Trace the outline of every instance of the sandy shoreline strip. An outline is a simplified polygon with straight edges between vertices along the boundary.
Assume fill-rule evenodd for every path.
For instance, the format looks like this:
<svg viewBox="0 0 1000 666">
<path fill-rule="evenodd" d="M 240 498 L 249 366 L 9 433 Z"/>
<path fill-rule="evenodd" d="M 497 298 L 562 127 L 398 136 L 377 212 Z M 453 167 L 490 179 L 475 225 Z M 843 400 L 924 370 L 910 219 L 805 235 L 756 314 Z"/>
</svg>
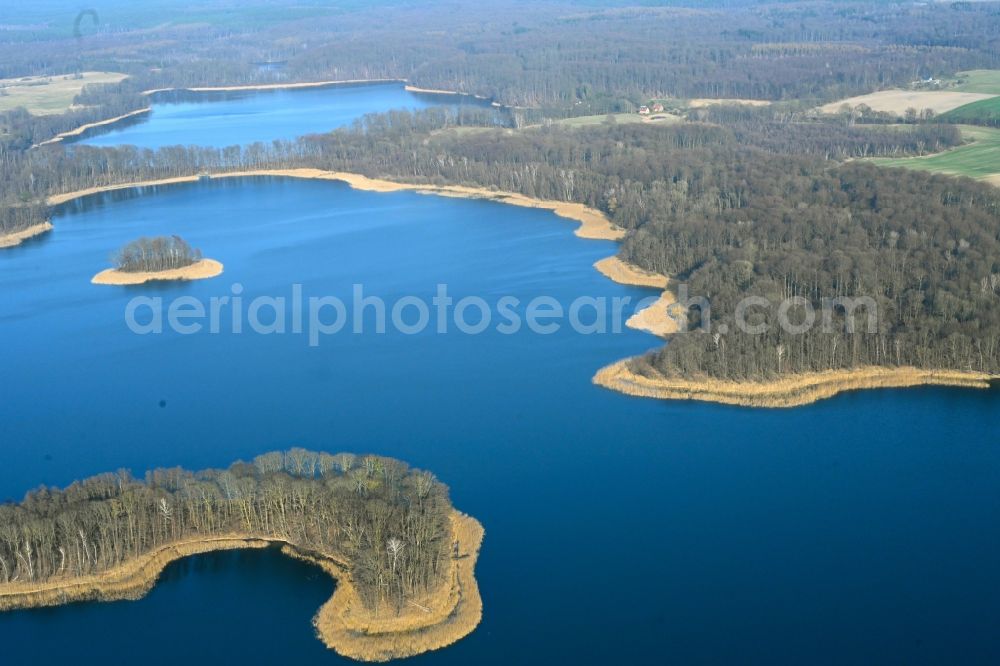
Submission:
<svg viewBox="0 0 1000 666">
<path fill-rule="evenodd" d="M 331 80 L 312 82 L 257 84 L 218 86 L 175 87 L 151 89 L 143 91 L 139 94 L 148 96 L 156 93 L 184 91 L 197 92 L 221 92 L 258 91 L 331 87 L 369 84 L 390 83 L 406 83 L 405 79 L 385 78 L 383 79 L 361 79 Z"/>
<path fill-rule="evenodd" d="M 472 93 L 463 92 L 448 90 L 428 88 L 423 88 L 411 85 L 408 83 L 404 86 L 407 91 L 418 94 L 422 94 L 442 96 L 449 96 L 466 97 L 485 102 L 496 108 L 503 108 L 503 105 L 485 96 Z"/>
<path fill-rule="evenodd" d="M 632 371 L 626 359 L 602 368 L 592 380 L 597 385 L 634 396 L 678 400 L 697 400 L 752 407 L 792 407 L 806 405 L 847 391 L 878 388 L 901 388 L 925 385 L 989 388 L 991 380 L 999 378 L 985 373 L 953 370 L 925 370 L 911 367 L 885 368 L 871 366 L 848 370 L 835 370 L 786 376 L 773 382 L 741 382 L 706 378 L 697 380 L 665 377 L 646 377 Z"/>
<path fill-rule="evenodd" d="M 610 256 L 595 263 L 593 267 L 606 277 L 619 284 L 660 289 L 667 289 L 669 278 L 663 275 L 645 270 L 622 260 L 617 256 Z"/>
<path fill-rule="evenodd" d="M 675 318 L 674 307 L 676 300 L 672 292 L 668 290 L 664 290 L 655 302 L 632 315 L 626 322 L 627 327 L 646 332 L 662 338 L 666 338 L 678 332 L 679 328 L 679 320 Z"/>
<path fill-rule="evenodd" d="M 78 136 L 90 129 L 97 127 L 113 124 L 129 118 L 147 113 L 151 111 L 151 107 L 146 107 L 112 118 L 85 124 L 74 129 L 58 134 L 54 137 L 38 144 L 34 147 L 42 146 L 58 142 L 71 137 Z"/>
<path fill-rule="evenodd" d="M 78 601 L 140 600 L 154 587 L 162 571 L 171 563 L 194 555 L 225 550 L 258 549 L 280 544 L 285 554 L 317 564 L 338 582 L 331 599 L 322 606 L 314 620 L 318 636 L 323 643 L 343 656 L 364 661 L 383 661 L 417 654 L 449 645 L 469 634 L 481 622 L 482 602 L 474 575 L 474 569 L 484 533 L 482 526 L 473 518 L 454 511 L 451 517 L 452 535 L 458 554 L 450 560 L 447 581 L 440 589 L 409 605 L 400 613 L 388 612 L 378 617 L 362 606 L 345 564 L 336 556 L 301 549 L 284 539 L 252 535 L 219 535 L 168 544 L 108 572 L 65 580 L 37 584 L 17 582 L 0 585 L 0 611 L 55 606 Z"/>
<path fill-rule="evenodd" d="M 580 225 L 575 232 L 577 236 L 590 239 L 619 240 L 624 237 L 625 231 L 612 223 L 602 212 L 578 203 L 535 199 L 516 193 L 497 191 L 486 188 L 467 186 L 441 186 L 398 182 L 371 178 L 358 174 L 309 168 L 256 170 L 205 175 L 186 176 L 93 187 L 62 194 L 50 196 L 46 202 L 50 205 L 56 205 L 89 195 L 105 192 L 140 187 L 157 186 L 199 181 L 204 178 L 231 178 L 264 176 L 273 177 L 285 177 L 341 181 L 358 190 L 380 192 L 414 191 L 419 193 L 491 200 L 524 207 L 539 208 L 550 210 L 560 216 L 577 221 Z"/>
<path fill-rule="evenodd" d="M 92 278 L 91 283 L 101 285 L 138 285 L 153 281 L 182 281 L 206 279 L 215 277 L 223 273 L 224 267 L 220 262 L 210 259 L 202 259 L 202 260 L 181 268 L 152 272 L 128 272 L 112 269 L 103 270 Z"/>
<path fill-rule="evenodd" d="M 633 286 L 653 288 L 662 290 L 661 294 L 655 302 L 631 316 L 626 322 L 626 326 L 661 337 L 666 337 L 679 331 L 679 315 L 672 310 L 677 298 L 668 288 L 670 281 L 667 276 L 651 272 L 626 262 L 614 255 L 594 263 L 594 267 L 601 273 L 613 281 L 622 284 Z"/>
<path fill-rule="evenodd" d="M 47 232 L 53 229 L 53 225 L 47 221 L 29 227 L 21 231 L 4 235 L 0 235 L 0 248 L 8 248 L 18 246 L 24 241 Z"/>
<path fill-rule="evenodd" d="M 391 83 L 402 84 L 407 91 L 419 94 L 468 97 L 491 103 L 495 106 L 503 106 L 484 96 L 458 91 L 420 87 L 410 84 L 407 79 L 393 78 L 378 78 L 374 79 L 358 79 L 332 80 L 309 82 L 234 85 L 222 86 L 204 86 L 161 88 L 145 90 L 139 93 L 146 96 L 164 92 L 176 92 L 183 91 L 200 93 L 223 92 L 256 91 L 289 90 L 374 84 L 387 84 Z"/>
</svg>

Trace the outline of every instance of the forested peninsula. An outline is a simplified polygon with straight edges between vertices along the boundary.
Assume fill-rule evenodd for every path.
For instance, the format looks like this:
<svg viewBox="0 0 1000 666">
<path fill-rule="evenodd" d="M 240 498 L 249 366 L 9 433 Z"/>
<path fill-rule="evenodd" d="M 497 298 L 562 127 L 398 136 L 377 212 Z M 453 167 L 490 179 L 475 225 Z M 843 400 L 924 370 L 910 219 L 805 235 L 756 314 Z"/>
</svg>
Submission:
<svg viewBox="0 0 1000 666">
<path fill-rule="evenodd" d="M 333 596 L 318 612 L 313 621 L 320 641 L 344 656 L 367 661 L 385 661 L 443 647 L 469 634 L 481 620 L 482 604 L 473 573 L 484 531 L 478 522 L 452 508 L 447 487 L 432 475 L 390 458 L 293 450 L 262 454 L 249 463 L 238 462 L 224 470 L 156 469 L 137 479 L 126 471 L 99 475 L 60 489 L 42 487 L 29 493 L 21 503 L 0 504 L 0 611 L 58 605 L 72 602 L 138 599 L 146 594 L 169 563 L 188 556 L 217 550 L 280 547 L 285 554 L 316 564 L 337 581 Z"/>
</svg>

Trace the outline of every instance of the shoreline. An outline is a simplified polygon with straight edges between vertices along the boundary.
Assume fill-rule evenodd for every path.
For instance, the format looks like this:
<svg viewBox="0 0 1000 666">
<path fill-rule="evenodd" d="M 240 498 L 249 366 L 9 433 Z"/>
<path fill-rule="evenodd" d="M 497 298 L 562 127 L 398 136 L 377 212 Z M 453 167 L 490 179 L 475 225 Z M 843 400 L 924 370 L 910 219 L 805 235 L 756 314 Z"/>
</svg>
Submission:
<svg viewBox="0 0 1000 666">
<path fill-rule="evenodd" d="M 348 658 L 366 661 L 384 661 L 418 654 L 450 645 L 472 632 L 481 620 L 482 602 L 473 573 L 484 533 L 482 526 L 474 518 L 452 511 L 452 541 L 457 545 L 458 555 L 451 558 L 448 582 L 427 596 L 419 606 L 409 605 L 401 613 L 379 618 L 366 609 L 359 608 L 360 600 L 351 582 L 348 566 L 329 554 L 299 549 L 296 545 L 280 538 L 233 534 L 167 544 L 113 570 L 72 580 L 49 582 L 38 585 L 27 583 L 8 583 L 0 586 L 0 611 L 58 606 L 74 602 L 136 600 L 143 598 L 156 584 L 164 569 L 173 562 L 195 555 L 218 551 L 245 549 L 259 549 L 280 545 L 284 554 L 318 565 L 337 582 L 333 594 L 312 620 L 318 637 L 327 647 Z"/>
<path fill-rule="evenodd" d="M 692 399 L 741 406 L 791 407 L 809 404 L 845 391 L 876 388 L 898 388 L 925 385 L 988 387 L 989 375 L 958 370 L 933 371 L 874 367 L 850 371 L 831 371 L 806 375 L 798 380 L 799 387 L 789 389 L 789 378 L 770 383 L 725 381 L 709 379 L 685 380 L 665 378 L 654 380 L 636 375 L 626 366 L 631 359 L 626 358 L 599 369 L 592 379 L 594 384 L 629 395 L 665 399 Z M 412 191 L 423 194 L 485 199 L 520 206 L 546 209 L 580 224 L 574 232 L 579 238 L 620 241 L 627 231 L 616 226 L 601 212 L 578 203 L 538 200 L 519 194 L 461 185 L 446 186 L 405 183 L 373 178 L 349 172 L 328 171 L 312 168 L 258 170 L 213 174 L 208 178 L 228 178 L 268 176 L 342 181 L 354 189 L 377 192 Z M 678 323 L 669 316 L 669 310 L 676 300 L 670 289 L 664 289 L 656 303 L 629 318 L 625 325 L 665 338 L 678 331 Z M 595 263 L 594 267 L 612 281 L 635 286 L 657 288 L 669 283 L 669 278 L 630 265 L 616 258 L 610 257 Z M 200 181 L 204 176 L 175 177 L 88 188 L 49 197 L 47 203 L 55 205 L 93 194 L 117 190 Z"/>
<path fill-rule="evenodd" d="M 694 400 L 749 407 L 785 408 L 803 406 L 849 391 L 882 388 L 903 388 L 919 386 L 949 386 L 987 389 L 997 376 L 977 372 L 956 370 L 925 370 L 912 367 L 890 368 L 867 366 L 850 370 L 837 370 L 789 375 L 771 382 L 745 382 L 707 378 L 695 380 L 666 377 L 648 377 L 636 373 L 629 366 L 630 359 L 624 359 L 600 369 L 593 378 L 593 384 L 632 396 L 676 400 Z"/>
<path fill-rule="evenodd" d="M 481 622 L 483 606 L 474 571 L 485 532 L 480 523 L 468 515 L 453 510 L 451 517 L 453 552 L 446 584 L 421 598 L 411 599 L 400 615 L 390 614 L 380 618 L 363 608 L 354 588 L 346 585 L 340 594 L 336 593 L 320 608 L 313 621 L 319 639 L 328 647 L 343 656 L 358 660 L 379 662 L 408 657 L 446 647 L 469 635 Z M 337 562 L 329 559 L 316 558 L 312 555 L 299 553 L 293 556 L 315 563 L 336 579 Z"/>
<path fill-rule="evenodd" d="M 48 221 L 30 226 L 18 232 L 2 235 L 0 235 L 0 249 L 15 247 L 27 240 L 52 230 L 54 226 Z"/>
<path fill-rule="evenodd" d="M 105 269 L 94 276 L 91 280 L 91 284 L 120 286 L 129 285 L 139 285 L 154 281 L 186 281 L 212 278 L 222 274 L 224 269 L 223 264 L 215 260 L 206 258 L 184 267 L 162 271 L 142 272 L 127 272 L 116 269 Z"/>
<path fill-rule="evenodd" d="M 374 79 L 357 79 L 331 80 L 311 82 L 257 84 L 214 86 L 175 87 L 144 90 L 141 95 L 148 96 L 165 92 L 188 92 L 201 93 L 224 92 L 258 91 L 288 90 L 346 86 L 387 84 L 394 83 L 403 85 L 405 90 L 417 94 L 466 97 L 489 103 L 495 107 L 500 108 L 504 106 L 485 96 L 471 93 L 449 90 L 419 87 L 411 84 L 407 79 L 399 78 L 378 78 Z"/>
<path fill-rule="evenodd" d="M 671 309 L 676 303 L 676 297 L 669 288 L 670 277 L 649 271 L 624 261 L 615 255 L 598 261 L 593 266 L 604 276 L 619 284 L 661 290 L 661 294 L 652 304 L 633 314 L 626 322 L 626 326 L 633 329 L 643 331 L 665 339 L 679 330 L 679 321 L 672 316 Z"/>
<path fill-rule="evenodd" d="M 198 92 L 223 92 L 256 91 L 329 87 L 386 83 L 406 83 L 406 79 L 390 78 L 383 79 L 360 79 L 332 80 L 312 82 L 232 85 L 222 86 L 170 87 L 145 90 L 140 92 L 141 95 L 147 96 L 163 92 L 177 92 L 181 91 Z"/>
<path fill-rule="evenodd" d="M 502 108 L 505 106 L 485 96 L 472 93 L 448 90 L 428 88 L 424 88 L 412 85 L 404 81 L 404 89 L 409 92 L 420 94 L 440 96 L 449 96 L 466 97 L 488 103 L 495 108 Z"/>
<path fill-rule="evenodd" d="M 484 96 L 471 93 L 418 87 L 410 84 L 407 79 L 387 78 L 383 79 L 352 79 L 309 82 L 258 84 L 219 86 L 171 87 L 143 90 L 139 94 L 148 97 L 158 93 L 177 92 L 209 93 L 216 92 L 265 91 L 307 89 L 316 88 L 397 83 L 403 85 L 405 90 L 417 94 L 467 97 L 488 103 L 495 108 L 503 108 L 503 105 Z M 34 145 L 33 148 L 59 142 L 71 137 L 78 136 L 90 129 L 113 124 L 137 115 L 151 112 L 153 107 L 146 107 L 111 118 L 86 124 L 59 134 L 51 138 Z"/>
<path fill-rule="evenodd" d="M 379 192 L 413 191 L 422 194 L 489 200 L 525 207 L 547 209 L 559 216 L 576 221 L 580 226 L 573 232 L 580 238 L 607 240 L 619 240 L 624 237 L 625 231 L 615 226 L 602 212 L 579 203 L 536 199 L 521 194 L 488 189 L 484 187 L 455 185 L 445 186 L 399 182 L 369 177 L 354 173 L 307 168 L 291 168 L 225 172 L 207 175 L 183 176 L 93 187 L 48 197 L 47 203 L 52 206 L 90 195 L 117 190 L 193 182 L 205 179 L 257 177 L 284 177 L 340 181 L 357 190 Z"/>
<path fill-rule="evenodd" d="M 93 128 L 113 124 L 138 115 L 145 114 L 153 110 L 150 106 L 145 108 L 136 110 L 112 118 L 85 124 L 71 130 L 60 133 L 53 137 L 37 144 L 32 147 L 38 147 L 55 143 L 60 142 L 67 138 L 78 136 Z"/>
</svg>

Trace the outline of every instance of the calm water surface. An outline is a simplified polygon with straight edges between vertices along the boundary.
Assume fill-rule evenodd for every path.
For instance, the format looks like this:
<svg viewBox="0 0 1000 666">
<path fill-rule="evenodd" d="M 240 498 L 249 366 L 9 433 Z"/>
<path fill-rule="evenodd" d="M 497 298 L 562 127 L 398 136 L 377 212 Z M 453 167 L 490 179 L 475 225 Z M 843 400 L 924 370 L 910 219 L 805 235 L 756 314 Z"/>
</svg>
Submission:
<svg viewBox="0 0 1000 666">
<path fill-rule="evenodd" d="M 454 298 L 550 295 L 565 303 L 580 295 L 645 297 L 649 292 L 610 283 L 590 267 L 616 246 L 574 238 L 571 224 L 545 211 L 406 193 L 366 194 L 333 182 L 251 179 L 100 196 L 63 207 L 51 234 L 0 255 L 0 406 L 0 498 L 17 498 L 39 483 L 56 484 L 119 467 L 220 466 L 267 450 L 295 446 L 385 454 L 433 471 L 451 487 L 455 505 L 482 520 L 488 532 L 477 572 L 485 604 L 484 622 L 468 639 L 412 663 L 465 664 L 999 663 L 1000 599 L 1000 392 L 926 388 L 854 393 L 795 410 L 773 411 L 629 398 L 594 387 L 589 379 L 600 366 L 658 343 L 640 332 L 584 336 L 565 329 L 555 334 L 338 334 L 312 348 L 298 335 L 134 335 L 124 326 L 123 309 L 133 295 L 224 297 L 238 281 L 246 297 L 288 294 L 293 281 L 308 295 L 350 296 L 353 283 L 388 300 L 411 294 L 428 297 L 445 282 Z M 109 653 L 126 653 L 149 664 L 185 661 L 341 663 L 313 638 L 310 619 L 332 587 L 315 569 L 269 552 L 207 555 L 176 564 L 148 598 L 136 603 L 92 604 L 0 615 L 1 663 L 105 664 Z M 217 280 L 129 289 L 89 285 L 115 248 L 142 234 L 179 233 L 227 267 Z"/>
<path fill-rule="evenodd" d="M 327 132 L 350 123 L 368 113 L 402 109 L 416 110 L 445 104 L 442 97 L 412 93 L 405 90 L 402 84 L 374 84 L 310 89 L 203 93 L 189 96 L 196 101 L 153 103 L 151 113 L 115 125 L 113 130 L 94 134 L 75 143 L 97 146 L 113 146 L 129 144 L 152 149 L 178 144 L 221 147 L 282 139 L 291 139 L 306 134 Z M 467 98 L 447 98 L 447 104 L 454 108 L 456 100 L 462 101 Z"/>
</svg>

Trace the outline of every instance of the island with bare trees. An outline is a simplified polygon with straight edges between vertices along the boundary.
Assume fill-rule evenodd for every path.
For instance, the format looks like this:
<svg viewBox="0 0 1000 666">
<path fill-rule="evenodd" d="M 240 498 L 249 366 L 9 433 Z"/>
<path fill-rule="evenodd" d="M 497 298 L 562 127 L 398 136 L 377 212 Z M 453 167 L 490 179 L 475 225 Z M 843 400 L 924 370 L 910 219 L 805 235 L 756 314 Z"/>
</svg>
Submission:
<svg viewBox="0 0 1000 666">
<path fill-rule="evenodd" d="M 149 238 L 143 237 L 125 245 L 112 258 L 114 268 L 102 271 L 93 277 L 91 283 L 109 285 L 134 285 L 159 280 L 189 280 L 204 279 L 219 276 L 223 271 L 223 265 L 218 261 L 203 258 L 200 251 L 192 247 L 178 235 Z"/>
<path fill-rule="evenodd" d="M 478 521 L 453 509 L 446 486 L 429 473 L 385 457 L 292 450 L 262 454 L 249 463 L 238 462 L 224 470 L 156 469 L 139 479 L 124 471 L 91 477 L 62 489 L 43 487 L 29 493 L 21 503 L 0 504 L 0 611 L 60 605 L 75 601 L 139 600 L 153 587 L 164 568 L 173 561 L 210 551 L 278 547 L 287 555 L 317 565 L 338 582 L 332 598 L 320 608 L 313 621 L 320 641 L 343 656 L 366 661 L 386 661 L 444 647 L 464 637 L 478 625 L 483 609 L 473 571 L 484 532 Z"/>
</svg>

